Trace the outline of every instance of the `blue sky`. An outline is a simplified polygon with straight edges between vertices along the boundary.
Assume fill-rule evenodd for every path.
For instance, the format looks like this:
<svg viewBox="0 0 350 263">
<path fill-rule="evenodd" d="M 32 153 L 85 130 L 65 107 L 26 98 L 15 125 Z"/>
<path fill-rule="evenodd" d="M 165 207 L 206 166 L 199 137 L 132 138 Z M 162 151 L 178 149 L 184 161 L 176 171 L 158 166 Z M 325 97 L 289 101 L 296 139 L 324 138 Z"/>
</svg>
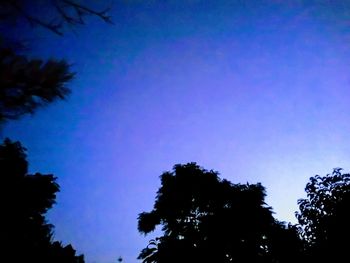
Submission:
<svg viewBox="0 0 350 263">
<path fill-rule="evenodd" d="M 56 238 L 72 245 L 86 256 L 87 262 L 112 263 L 121 255 L 125 262 L 136 262 L 137 253 L 148 244 L 149 237 L 144 237 L 137 232 L 137 217 L 139 213 L 151 210 L 162 172 L 170 170 L 174 164 L 195 161 L 204 168 L 218 170 L 222 177 L 235 183 L 260 182 L 267 188 L 267 203 L 273 207 L 279 220 L 295 222 L 294 213 L 297 209 L 297 199 L 304 197 L 304 187 L 310 177 L 316 174 L 324 175 L 339 166 L 349 171 L 350 57 L 349 35 L 350 1 L 200 1 L 115 1 L 111 13 L 115 25 L 106 25 L 91 17 L 87 26 L 77 29 L 75 33 L 69 31 L 61 38 L 39 29 L 33 31 L 32 56 L 66 58 L 78 74 L 70 86 L 73 92 L 67 101 L 55 103 L 31 116 L 7 124 L 2 135 L 21 141 L 28 149 L 31 172 L 55 173 L 61 188 L 56 205 L 49 214 L 50 221 L 56 226 Z"/>
</svg>

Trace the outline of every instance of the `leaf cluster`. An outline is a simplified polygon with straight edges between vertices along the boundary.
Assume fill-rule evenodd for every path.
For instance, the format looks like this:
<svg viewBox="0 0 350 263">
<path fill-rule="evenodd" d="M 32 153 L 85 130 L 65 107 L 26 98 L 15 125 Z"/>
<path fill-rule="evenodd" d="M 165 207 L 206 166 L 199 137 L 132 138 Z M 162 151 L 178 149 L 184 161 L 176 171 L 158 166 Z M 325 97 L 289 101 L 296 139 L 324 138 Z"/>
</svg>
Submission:
<svg viewBox="0 0 350 263">
<path fill-rule="evenodd" d="M 307 198 L 298 200 L 300 212 L 296 213 L 297 218 L 300 226 L 300 232 L 303 238 L 307 243 L 307 250 L 311 257 L 319 257 L 325 259 L 331 259 L 342 258 L 346 253 L 346 245 L 349 240 L 350 232 L 349 221 L 350 223 L 350 174 L 342 173 L 340 168 L 335 168 L 332 173 L 325 176 L 321 176 L 317 175 L 311 178 L 307 184 L 305 190 L 307 194 Z"/>
<path fill-rule="evenodd" d="M 0 50 L 0 121 L 12 119 L 17 119 L 27 113 L 33 113 L 40 107 L 59 99 L 65 99 L 70 92 L 66 84 L 75 76 L 71 71 L 69 66 L 65 60 L 56 60 L 52 59 L 45 62 L 40 59 L 29 59 L 25 56 L 16 54 L 13 50 L 4 48 Z"/>
</svg>

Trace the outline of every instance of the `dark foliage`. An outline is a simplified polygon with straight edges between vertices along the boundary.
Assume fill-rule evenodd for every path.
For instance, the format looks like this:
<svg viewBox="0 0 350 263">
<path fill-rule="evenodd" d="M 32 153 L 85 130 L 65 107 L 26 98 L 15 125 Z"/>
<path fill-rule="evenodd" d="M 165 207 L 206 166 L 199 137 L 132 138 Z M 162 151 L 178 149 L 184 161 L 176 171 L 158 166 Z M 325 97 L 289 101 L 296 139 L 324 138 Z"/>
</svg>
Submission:
<svg viewBox="0 0 350 263">
<path fill-rule="evenodd" d="M 7 139 L 0 147 L 0 173 L 1 177 L 0 192 L 0 203 L 2 211 L 0 222 L 2 230 L 0 235 L 1 241 L 1 262 L 29 262 L 80 263 L 84 262 L 83 256 L 76 256 L 75 251 L 71 245 L 64 247 L 60 242 L 52 242 L 53 226 L 46 221 L 45 214 L 55 203 L 56 194 L 59 190 L 59 186 L 56 182 L 56 178 L 52 175 L 44 175 L 37 173 L 32 175 L 28 174 L 28 165 L 25 150 L 19 142 L 12 142 Z"/>
<path fill-rule="evenodd" d="M 298 220 L 301 228 L 300 231 L 307 244 L 307 256 L 314 262 L 345 262 L 348 258 L 348 254 L 347 250 L 350 239 L 350 174 L 345 174 L 341 173 L 341 169 L 334 169 L 333 173 L 322 177 L 318 175 L 310 178 L 310 182 L 306 186 L 305 190 L 307 194 L 307 198 L 298 200 L 300 212 L 296 214 Z"/>
<path fill-rule="evenodd" d="M 69 90 L 66 85 L 69 81 L 73 78 L 74 74 L 70 72 L 68 64 L 64 61 L 51 60 L 44 62 L 39 59 L 28 59 L 24 56 L 15 54 L 11 49 L 0 49 L 0 123 L 10 119 L 17 119 L 27 113 L 33 113 L 38 108 L 58 99 L 64 99 L 69 94 Z"/>
<path fill-rule="evenodd" d="M 23 0 L 2 0 L 0 4 L 0 66 L 0 126 L 4 122 L 11 119 L 17 119 L 28 113 L 33 113 L 40 107 L 59 99 L 65 99 L 71 90 L 65 85 L 74 77 L 67 62 L 53 59 L 46 61 L 28 58 L 22 54 L 25 46 L 22 39 L 16 39 L 18 35 L 13 39 L 7 37 L 7 33 L 16 29 L 24 21 L 33 26 L 41 26 L 59 35 L 63 35 L 64 26 L 84 25 L 86 16 L 90 15 L 99 17 L 106 22 L 111 23 L 107 10 L 98 11 L 80 3 L 84 1 L 64 0 L 35 0 L 31 1 Z M 37 173 L 33 175 L 28 175 L 28 167 L 25 150 L 19 142 L 14 143 L 7 139 L 0 147 L 0 174 L 1 178 L 0 191 L 0 203 L 2 210 L 0 222 L 1 228 L 0 236 L 1 262 L 72 263 L 84 263 L 83 255 L 77 256 L 75 251 L 71 245 L 64 246 L 59 242 L 52 240 L 53 232 L 53 226 L 46 221 L 45 214 L 54 204 L 59 187 L 53 175 L 44 175 Z"/>
<path fill-rule="evenodd" d="M 84 25 L 86 16 L 97 16 L 106 22 L 111 23 L 111 19 L 108 15 L 109 8 L 101 11 L 97 11 L 93 8 L 84 4 L 84 1 L 62 0 L 35 0 L 31 1 L 23 0 L 2 0 L 0 3 L 0 23 L 2 30 L 0 37 L 0 125 L 7 120 L 13 119 L 17 119 L 28 113 L 33 113 L 40 107 L 59 99 L 64 99 L 68 95 L 70 90 L 66 84 L 73 79 L 74 73 L 71 72 L 69 64 L 66 61 L 53 59 L 46 61 L 39 59 L 32 59 L 27 57 L 20 53 L 18 49 L 23 49 L 22 43 L 23 39 L 9 39 L 5 37 L 10 30 L 15 30 L 23 24 L 16 20 L 22 20 L 34 26 L 40 26 L 62 36 L 65 26 L 71 26 Z"/>
<path fill-rule="evenodd" d="M 249 262 L 294 262 L 301 247 L 295 229 L 278 222 L 273 218 L 271 208 L 264 203 L 265 189 L 261 184 L 233 184 L 226 180 L 219 180 L 217 172 L 204 170 L 193 162 L 185 165 L 175 165 L 173 172 L 166 172 L 161 175 L 161 186 L 158 191 L 153 211 L 140 213 L 138 228 L 141 233 L 147 234 L 154 230 L 158 224 L 162 226 L 163 236 L 150 241 L 149 245 L 140 253 L 139 258 L 148 263 L 155 262 Z"/>
</svg>

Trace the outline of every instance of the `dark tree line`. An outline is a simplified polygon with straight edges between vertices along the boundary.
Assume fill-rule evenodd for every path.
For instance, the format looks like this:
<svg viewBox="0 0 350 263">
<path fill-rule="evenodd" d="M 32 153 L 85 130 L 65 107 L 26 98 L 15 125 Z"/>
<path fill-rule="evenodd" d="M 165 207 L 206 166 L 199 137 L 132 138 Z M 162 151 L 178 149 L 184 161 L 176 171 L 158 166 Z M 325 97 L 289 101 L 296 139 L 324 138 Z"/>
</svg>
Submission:
<svg viewBox="0 0 350 263">
<path fill-rule="evenodd" d="M 28 23 L 33 26 L 40 26 L 59 35 L 63 35 L 63 31 L 66 26 L 84 25 L 86 16 L 94 15 L 107 22 L 111 22 L 108 13 L 108 9 L 98 11 L 84 4 L 84 1 L 62 0 L 35 0 L 31 1 L 23 0 L 2 0 L 0 6 L 0 130 L 6 121 L 20 118 L 27 113 L 33 114 L 39 108 L 60 99 L 65 99 L 70 92 L 70 88 L 67 85 L 75 75 L 71 70 L 69 65 L 64 59 L 52 59 L 46 60 L 30 57 L 22 43 L 23 39 L 8 39 L 7 33 L 14 30 L 24 22 Z M 61 242 L 53 240 L 53 225 L 49 224 L 45 217 L 46 213 L 55 204 L 56 194 L 59 190 L 59 186 L 56 181 L 56 177 L 50 174 L 45 175 L 38 173 L 28 175 L 28 164 L 26 158 L 26 149 L 19 143 L 6 139 L 0 146 L 0 200 L 1 210 L 0 223 L 1 227 L 0 240 L 0 262 L 73 263 L 84 263 L 84 255 L 77 255 L 71 244 L 64 246 Z M 41 12 L 44 4 L 49 8 L 50 20 L 45 12 Z"/>
<path fill-rule="evenodd" d="M 148 246 L 140 252 L 139 259 L 146 263 L 181 262 L 267 262 L 271 263 L 298 262 L 347 262 L 349 258 L 347 252 L 350 236 L 350 175 L 342 173 L 340 169 L 335 169 L 333 173 L 324 177 L 318 176 L 312 177 L 306 187 L 307 198 L 298 200 L 300 211 L 296 213 L 299 224 L 293 225 L 280 222 L 274 218 L 272 208 L 265 203 L 265 188 L 260 184 L 235 184 L 219 178 L 217 172 L 205 170 L 194 163 L 184 165 L 176 165 L 173 171 L 162 174 L 160 187 L 152 211 L 139 214 L 138 227 L 140 232 L 146 234 L 151 232 L 158 226 L 162 227 L 163 235 L 149 242 Z M 1 262 L 27 262 L 80 263 L 85 261 L 82 255 L 77 255 L 73 247 L 53 240 L 53 227 L 45 218 L 45 214 L 54 204 L 59 187 L 53 175 L 29 174 L 25 148 L 18 142 L 6 140 L 0 146 L 0 200 L 2 211 L 0 222 L 2 227 L 1 234 Z M 58 99 L 65 99 L 71 91 L 67 85 L 74 75 L 66 61 L 58 59 L 44 60 L 30 57 L 18 47 L 18 42 L 6 39 L 6 32 L 0 32 L 0 127 L 6 121 L 19 118 L 28 113 L 33 113 L 39 108 Z M 98 11 L 85 5 L 83 1 L 61 0 L 32 1 L 20 0 L 0 0 L 0 24 L 14 28 L 19 20 L 25 21 L 31 25 L 43 27 L 61 36 L 66 26 L 84 25 L 86 16 L 96 16 L 109 23 L 108 9 Z M 37 10 L 43 2 L 50 7 L 54 19 L 49 20 Z"/>
<path fill-rule="evenodd" d="M 217 172 L 205 170 L 194 163 L 183 165 L 175 165 L 172 172 L 166 172 L 161 175 L 161 186 L 158 190 L 153 210 L 141 213 L 138 220 L 138 228 L 141 233 L 147 234 L 155 230 L 158 225 L 162 227 L 163 235 L 150 241 L 148 246 L 141 251 L 139 257 L 144 263 L 183 262 L 235 262 L 239 263 L 258 262 L 266 263 L 301 262 L 345 262 L 348 257 L 346 249 L 349 243 L 350 175 L 341 173 L 341 169 L 335 169 L 333 174 L 322 177 L 318 176 L 312 177 L 306 187 L 307 199 L 299 199 L 300 212 L 296 213 L 299 224 L 295 225 L 287 224 L 274 219 L 272 209 L 265 202 L 265 188 L 260 184 L 233 184 L 226 180 L 219 179 Z"/>
</svg>

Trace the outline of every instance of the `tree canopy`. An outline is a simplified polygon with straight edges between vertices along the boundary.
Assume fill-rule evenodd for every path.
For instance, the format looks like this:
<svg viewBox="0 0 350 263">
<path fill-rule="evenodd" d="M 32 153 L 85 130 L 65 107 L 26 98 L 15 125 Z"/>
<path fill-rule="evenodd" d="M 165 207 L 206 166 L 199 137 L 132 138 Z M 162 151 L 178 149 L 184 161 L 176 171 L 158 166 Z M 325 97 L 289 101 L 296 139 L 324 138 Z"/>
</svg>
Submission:
<svg viewBox="0 0 350 263">
<path fill-rule="evenodd" d="M 307 194 L 307 198 L 298 200 L 300 212 L 296 213 L 300 226 L 300 230 L 303 237 L 307 244 L 307 253 L 311 260 L 320 260 L 332 262 L 339 262 L 347 257 L 347 246 L 350 240 L 350 213 L 349 209 L 350 205 L 350 174 L 341 172 L 342 169 L 338 168 L 331 173 L 324 176 L 317 175 L 311 178 L 307 184 L 305 190 Z"/>
<path fill-rule="evenodd" d="M 0 168 L 1 180 L 0 199 L 2 211 L 0 222 L 2 230 L 0 235 L 2 252 L 1 256 L 4 262 L 29 262 L 80 263 L 84 262 L 83 256 L 76 256 L 75 251 L 71 245 L 64 246 L 59 242 L 52 242 L 53 232 L 53 226 L 46 221 L 45 216 L 46 212 L 55 204 L 56 194 L 59 190 L 59 186 L 56 182 L 56 177 L 50 174 L 45 175 L 38 173 L 32 174 L 28 174 L 28 163 L 26 160 L 26 149 L 18 142 L 12 142 L 7 139 L 0 146 Z"/>
<path fill-rule="evenodd" d="M 141 251 L 139 258 L 148 263 L 155 262 L 272 262 L 274 260 L 282 260 L 291 248 L 283 248 L 279 242 L 283 241 L 297 248 L 298 239 L 295 230 L 275 220 L 272 215 L 272 210 L 265 202 L 265 188 L 260 184 L 233 184 L 226 180 L 219 179 L 217 172 L 205 170 L 194 163 L 184 165 L 175 165 L 172 172 L 166 172 L 161 175 L 161 186 L 158 190 L 153 210 L 149 212 L 144 212 L 139 215 L 138 228 L 141 233 L 147 234 L 153 231 L 158 225 L 162 226 L 163 236 L 150 241 L 149 245 Z M 294 252 L 289 254 L 297 255 Z"/>
</svg>

